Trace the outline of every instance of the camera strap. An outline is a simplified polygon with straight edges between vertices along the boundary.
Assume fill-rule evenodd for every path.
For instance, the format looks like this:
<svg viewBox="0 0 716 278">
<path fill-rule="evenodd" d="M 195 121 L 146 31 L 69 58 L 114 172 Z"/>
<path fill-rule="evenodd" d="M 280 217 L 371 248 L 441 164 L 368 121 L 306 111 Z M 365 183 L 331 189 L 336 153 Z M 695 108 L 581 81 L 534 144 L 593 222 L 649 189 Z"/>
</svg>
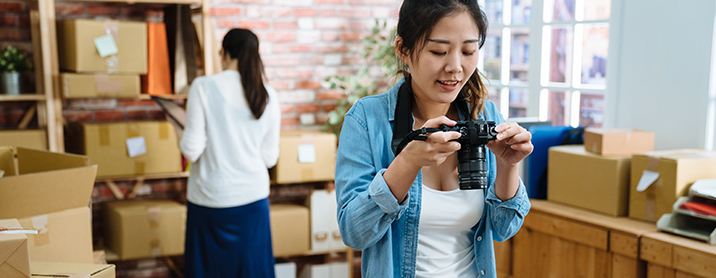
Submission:
<svg viewBox="0 0 716 278">
<path fill-rule="evenodd" d="M 395 110 L 393 130 L 393 136 L 391 146 L 393 152 L 396 157 L 409 142 L 415 140 L 426 141 L 428 137 L 424 134 L 441 131 L 439 128 L 423 128 L 416 130 L 412 129 L 413 123 L 412 110 L 412 106 L 414 99 L 410 78 L 405 78 L 405 82 L 400 87 L 398 93 Z M 459 115 L 469 115 L 469 109 L 467 103 L 461 93 L 453 103 L 457 107 Z"/>
</svg>

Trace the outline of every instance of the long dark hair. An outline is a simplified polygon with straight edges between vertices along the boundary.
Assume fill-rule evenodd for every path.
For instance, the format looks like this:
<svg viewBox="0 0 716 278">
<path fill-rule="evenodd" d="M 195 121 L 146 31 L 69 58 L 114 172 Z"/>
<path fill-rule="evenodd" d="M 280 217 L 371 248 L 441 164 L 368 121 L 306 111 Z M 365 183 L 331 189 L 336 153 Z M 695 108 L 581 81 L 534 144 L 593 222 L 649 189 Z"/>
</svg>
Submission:
<svg viewBox="0 0 716 278">
<path fill-rule="evenodd" d="M 246 100 L 252 113 L 258 120 L 262 115 L 268 102 L 268 93 L 263 83 L 264 73 L 264 67 L 259 52 L 259 41 L 256 35 L 252 31 L 245 29 L 232 29 L 224 36 L 222 44 L 224 55 L 228 55 L 233 59 L 239 59 L 238 70 L 240 74 Z"/>
<path fill-rule="evenodd" d="M 397 28 L 397 34 L 403 40 L 401 49 L 396 50 L 410 55 L 410 59 L 417 58 L 416 54 L 422 51 L 434 27 L 441 18 L 463 12 L 467 12 L 472 17 L 476 24 L 479 32 L 478 44 L 481 49 L 485 41 L 488 23 L 486 16 L 475 0 L 405 0 L 401 6 Z M 483 110 L 484 104 L 489 95 L 487 89 L 482 80 L 483 75 L 476 70 L 468 79 L 466 86 L 462 88 L 460 95 L 470 103 L 471 117 L 475 118 Z M 409 68 L 402 62 L 399 70 L 406 78 L 406 82 L 410 80 Z"/>
</svg>

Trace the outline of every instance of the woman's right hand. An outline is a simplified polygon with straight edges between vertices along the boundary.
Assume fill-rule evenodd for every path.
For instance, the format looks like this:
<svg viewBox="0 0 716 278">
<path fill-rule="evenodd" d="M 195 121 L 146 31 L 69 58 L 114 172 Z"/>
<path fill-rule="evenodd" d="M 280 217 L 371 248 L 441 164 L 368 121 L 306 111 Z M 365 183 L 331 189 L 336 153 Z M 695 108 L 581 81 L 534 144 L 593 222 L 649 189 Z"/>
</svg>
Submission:
<svg viewBox="0 0 716 278">
<path fill-rule="evenodd" d="M 451 131 L 449 132 L 434 132 L 429 134 L 426 141 L 415 140 L 411 142 L 400 152 L 399 156 L 404 156 L 403 160 L 411 164 L 415 167 L 419 169 L 426 166 L 437 166 L 441 164 L 452 154 L 461 148 L 460 143 L 451 140 L 459 138 L 462 135 L 458 132 Z M 456 122 L 444 116 L 440 116 L 426 121 L 422 127 L 431 128 L 439 128 L 442 123 L 452 127 Z"/>
</svg>

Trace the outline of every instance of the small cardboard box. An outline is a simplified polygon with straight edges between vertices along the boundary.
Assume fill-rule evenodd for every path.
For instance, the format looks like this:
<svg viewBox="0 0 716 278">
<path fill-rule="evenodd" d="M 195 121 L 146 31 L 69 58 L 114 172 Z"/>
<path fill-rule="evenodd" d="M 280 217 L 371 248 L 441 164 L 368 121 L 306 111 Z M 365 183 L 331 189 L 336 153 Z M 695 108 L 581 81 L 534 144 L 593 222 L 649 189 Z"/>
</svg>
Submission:
<svg viewBox="0 0 716 278">
<path fill-rule="evenodd" d="M 280 153 L 277 164 L 270 171 L 271 179 L 280 184 L 322 181 L 330 181 L 334 180 L 336 158 L 337 140 L 335 134 L 306 131 L 282 131 L 279 145 Z"/>
<path fill-rule="evenodd" d="M 274 257 L 297 255 L 302 255 L 309 251 L 309 209 L 303 206 L 284 204 L 272 204 L 270 207 L 270 218 Z"/>
<path fill-rule="evenodd" d="M 87 166 L 87 157 L 81 156 L 15 147 L 0 147 L 0 170 L 5 172 L 5 177 L 0 179 L 0 218 L 17 218 L 23 228 L 40 230 L 40 234 L 27 236 L 31 260 L 47 261 L 89 263 L 93 262 L 92 253 L 91 220 L 89 215 L 89 205 L 96 174 L 97 166 Z"/>
<path fill-rule="evenodd" d="M 125 200 L 121 201 L 105 202 L 104 213 L 105 244 L 123 260 L 163 256 L 180 255 L 184 253 L 187 207 L 178 203 L 168 200 Z"/>
<path fill-rule="evenodd" d="M 345 250 L 346 246 L 342 241 L 341 235 L 339 229 L 336 212 L 337 210 L 336 193 L 335 189 L 330 192 L 326 190 L 313 190 L 308 200 L 308 204 L 310 209 L 311 233 L 311 251 Z"/>
<path fill-rule="evenodd" d="M 123 98 L 136 98 L 141 94 L 140 76 L 136 74 L 132 75 L 111 75 L 102 73 L 100 74 L 89 74 L 61 73 L 61 89 L 64 98 L 72 99 L 73 98 L 93 98 L 100 97 Z"/>
<path fill-rule="evenodd" d="M 42 262 L 32 261 L 30 263 L 32 271 L 32 277 L 58 277 L 77 278 L 81 277 L 86 278 L 116 278 L 116 272 L 115 265 L 111 264 L 86 264 L 68 263 Z"/>
<path fill-rule="evenodd" d="M 628 213 L 630 166 L 631 156 L 604 156 L 587 152 L 582 145 L 552 146 L 549 150 L 548 182 L 547 199 L 615 216 L 622 216 Z"/>
<path fill-rule="evenodd" d="M 604 129 L 606 128 L 586 128 L 584 135 L 584 146 L 586 150 L 597 154 L 606 155 L 629 155 L 651 151 L 654 149 L 654 133 L 648 131 L 626 128 Z"/>
<path fill-rule="evenodd" d="M 102 177 L 170 173 L 177 173 L 181 171 L 181 155 L 173 125 L 165 121 L 147 121 L 145 122 L 113 123 L 104 124 L 76 123 L 71 125 L 68 135 L 71 139 L 68 147 L 72 152 L 86 155 L 89 159 L 90 163 L 98 165 L 97 177 Z M 138 147 L 146 152 L 132 157 L 132 153 Z M 130 144 L 130 141 L 140 141 L 140 144 Z"/>
<path fill-rule="evenodd" d="M 47 135 L 45 130 L 8 130 L 0 131 L 0 145 L 7 146 L 12 146 L 36 149 L 44 150 L 48 150 L 47 139 Z"/>
<path fill-rule="evenodd" d="M 346 278 L 350 277 L 350 268 L 349 263 L 345 262 L 338 263 L 330 263 L 324 264 L 308 265 L 304 267 L 298 278 L 323 278 L 327 277 L 334 278 Z"/>
<path fill-rule="evenodd" d="M 110 20 L 65 19 L 56 22 L 59 65 L 61 69 L 76 72 L 97 72 L 131 74 L 147 74 L 147 30 L 146 23 L 142 22 L 116 21 Z M 102 57 L 97 49 L 110 48 L 116 48 L 116 54 Z"/>
<path fill-rule="evenodd" d="M 16 277 L 20 278 L 31 277 L 29 256 L 28 239 L 25 234 L 3 234 L 1 230 L 9 228 L 21 228 L 20 223 L 15 219 L 4 219 L 0 221 L 0 277 L 14 278 Z"/>
<path fill-rule="evenodd" d="M 691 184 L 700 179 L 716 178 L 716 152 L 694 149 L 681 149 L 677 150 L 656 151 L 632 155 L 632 161 L 629 212 L 629 217 L 655 222 L 664 214 L 672 212 L 672 207 L 679 197 L 688 195 L 688 191 Z"/>
</svg>

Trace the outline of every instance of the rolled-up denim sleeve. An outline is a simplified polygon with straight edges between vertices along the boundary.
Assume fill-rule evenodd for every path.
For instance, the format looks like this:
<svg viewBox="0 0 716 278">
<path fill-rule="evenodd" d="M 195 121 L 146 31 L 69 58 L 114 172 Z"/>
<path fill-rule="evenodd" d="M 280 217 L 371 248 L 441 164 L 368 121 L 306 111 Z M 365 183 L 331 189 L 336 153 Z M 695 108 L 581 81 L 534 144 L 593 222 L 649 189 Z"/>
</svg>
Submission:
<svg viewBox="0 0 716 278">
<path fill-rule="evenodd" d="M 525 217 L 528 213 L 531 207 L 524 184 L 520 178 L 520 183 L 516 196 L 508 200 L 503 201 L 497 197 L 494 190 L 494 186 L 490 187 L 486 200 L 486 208 L 491 211 L 487 214 L 490 218 L 493 236 L 496 241 L 503 242 L 515 235 L 519 230 L 523 223 Z"/>
<path fill-rule="evenodd" d="M 400 204 L 391 192 L 382 175 L 387 170 L 376 166 L 374 160 L 382 155 L 373 153 L 373 143 L 370 139 L 370 132 L 364 120 L 365 114 L 359 102 L 346 114 L 341 132 L 337 156 L 335 180 L 338 206 L 337 217 L 342 238 L 345 244 L 355 249 L 362 250 L 375 244 L 388 232 L 390 225 L 402 215 L 409 203 L 408 198 Z"/>
</svg>

